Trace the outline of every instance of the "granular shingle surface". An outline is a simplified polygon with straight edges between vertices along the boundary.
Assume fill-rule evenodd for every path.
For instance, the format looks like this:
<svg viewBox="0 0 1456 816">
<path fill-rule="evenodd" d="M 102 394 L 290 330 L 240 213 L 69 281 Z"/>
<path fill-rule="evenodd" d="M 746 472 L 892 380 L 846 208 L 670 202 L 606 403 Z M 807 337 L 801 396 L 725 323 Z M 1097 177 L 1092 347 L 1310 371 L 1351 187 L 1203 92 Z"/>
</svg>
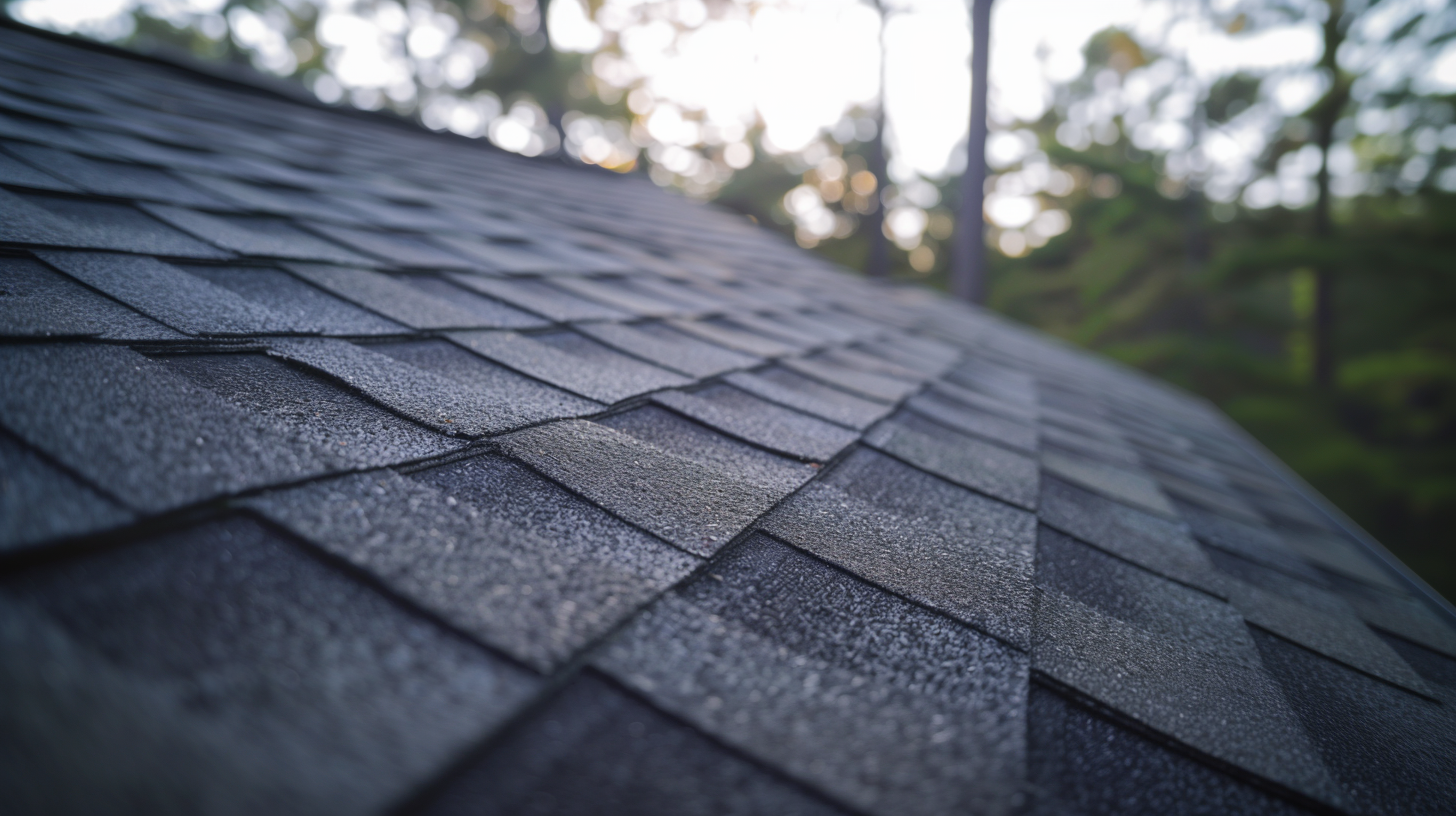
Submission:
<svg viewBox="0 0 1456 816">
<path fill-rule="evenodd" d="M 112 340 L 155 341 L 183 339 L 184 335 L 89 289 L 32 259 L 0 257 L 0 335 L 7 337 L 95 337 Z"/>
<path fill-rule="evenodd" d="M 796 494 L 762 522 L 766 531 L 888 589 L 924 603 L 1021 647 L 1028 643 L 1031 614 L 1035 519 L 1031 514 L 982 496 L 869 450 L 857 450 L 826 475 Z"/>
<path fill-rule="evenodd" d="M 480 813 L 599 814 L 610 816 L 835 816 L 846 813 L 819 796 L 710 740 L 691 727 L 654 708 L 589 670 L 499 744 L 498 748 L 453 779 L 422 811 L 430 816 L 473 816 Z"/>
<path fill-rule="evenodd" d="M 0 778 L 6 801 L 23 809 L 51 810 L 34 780 L 89 767 L 107 770 L 60 794 L 66 810 L 100 812 L 129 801 L 145 812 L 344 813 L 385 808 L 528 698 L 537 683 L 527 673 L 436 627 L 312 558 L 291 542 L 249 520 L 233 517 L 144 541 L 123 550 L 7 576 L 0 586 L 4 638 L 0 680 L 7 700 L 23 693 L 33 709 L 0 732 L 6 762 Z M 66 731 L 50 729 L 45 718 L 64 712 L 77 724 Z"/>
<path fill-rule="evenodd" d="M 801 413 L 767 402 L 731 386 L 716 384 L 693 392 L 664 391 L 653 394 L 653 401 L 740 439 L 783 453 L 814 461 L 826 462 L 858 438 L 854 432 Z"/>
<path fill-rule="evenodd" d="M 335 108 L 234 65 L 215 74 L 27 28 L 0 15 L 0 809 L 8 813 L 406 813 L 1008 815 L 1318 813 L 1363 816 L 1456 811 L 1456 612 L 1204 400 L 924 287 L 864 280 L 736 214 L 561 155 L 530 159 L 388 115 Z"/>
<path fill-rule="evenodd" d="M 1027 680 L 1026 656 L 950 620 L 917 607 L 764 537 L 757 537 L 714 566 L 713 571 L 660 601 L 604 651 L 597 664 L 628 686 L 716 736 L 853 806 L 886 813 L 1010 812 L 1009 774 L 1019 774 L 1025 755 L 1018 749 Z M 867 733 L 879 734 L 873 756 L 854 750 L 854 741 Z"/>
<path fill-rule="evenodd" d="M 1039 471 L 1035 460 L 948 429 L 909 411 L 904 411 L 879 424 L 865 436 L 865 443 L 908 463 L 963 486 L 1027 509 L 1034 509 L 1037 500 Z"/>
</svg>

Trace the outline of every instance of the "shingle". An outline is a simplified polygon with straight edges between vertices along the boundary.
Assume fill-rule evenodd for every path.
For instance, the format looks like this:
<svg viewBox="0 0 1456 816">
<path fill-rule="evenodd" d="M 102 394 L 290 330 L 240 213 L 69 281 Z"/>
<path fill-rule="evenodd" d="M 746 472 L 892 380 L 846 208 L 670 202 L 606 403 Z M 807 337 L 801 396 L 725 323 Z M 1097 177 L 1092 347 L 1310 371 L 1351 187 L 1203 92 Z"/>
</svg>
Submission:
<svg viewBox="0 0 1456 816">
<path fill-rule="evenodd" d="M 864 438 L 865 443 L 910 464 L 955 483 L 1024 508 L 1035 510 L 1039 488 L 1039 471 L 1036 460 L 953 431 L 911 412 L 903 411 L 876 425 Z"/>
<path fill-rule="evenodd" d="M 1251 623 L 1285 639 L 1366 673 L 1421 694 L 1429 695 L 1430 691 L 1413 670 L 1360 620 L 1352 609 L 1331 596 L 1329 602 L 1317 608 L 1236 579 L 1229 579 L 1224 584 L 1231 604 Z"/>
<path fill-rule="evenodd" d="M 1229 660 L 1224 653 L 1210 653 L 1115 618 L 1057 592 L 1038 591 L 1033 668 L 1148 727 L 1200 751 L 1314 799 L 1338 807 L 1343 796 L 1275 683 L 1261 670 L 1257 652 L 1247 660 Z"/>
<path fill-rule="evenodd" d="M 1165 519 L 1127 507 L 1050 476 L 1044 475 L 1038 509 L 1041 521 L 1082 541 L 1164 576 L 1215 594 L 1220 594 L 1220 586 L 1208 557 L 1179 526 Z"/>
<path fill-rule="evenodd" d="M 204 207 L 229 207 L 217 198 L 189 185 L 159 169 L 140 165 L 91 159 L 63 151 L 34 145 L 9 145 L 5 148 L 33 165 L 73 183 L 92 193 L 118 197 Z"/>
<path fill-rule="evenodd" d="M 409 479 L 389 471 L 353 476 L 261 497 L 249 503 L 296 533 L 376 576 L 382 583 L 462 630 L 547 673 L 688 573 L 697 560 L 627 526 L 511 462 L 494 457 L 472 459 Z"/>
<path fill-rule="evenodd" d="M 148 212 L 182 230 L 223 249 L 251 256 L 372 266 L 375 262 L 342 247 L 304 232 L 285 219 L 259 216 L 229 216 L 203 213 L 183 208 L 164 205 L 143 205 Z"/>
<path fill-rule="evenodd" d="M 669 325 L 678 330 L 726 348 L 763 358 L 771 358 L 793 353 L 794 348 L 776 340 L 727 325 L 719 321 L 689 320 L 678 319 L 667 321 Z"/>
<path fill-rule="evenodd" d="M 558 323 L 592 320 L 627 320 L 631 315 L 613 308 L 577 297 L 552 287 L 543 281 L 530 279 L 517 279 L 507 280 L 479 275 L 451 273 L 450 278 L 464 287 L 521 308 Z"/>
<path fill-rule="evenodd" d="M 0 184 L 42 190 L 62 192 L 80 192 L 75 186 L 0 151 Z"/>
<path fill-rule="evenodd" d="M 424 236 L 387 232 L 374 229 L 359 229 L 321 223 L 310 224 L 309 228 L 342 245 L 381 259 L 403 268 L 469 270 L 477 265 L 455 254 L 435 246 Z"/>
<path fill-rule="evenodd" d="M 653 404 L 636 409 L 599 418 L 597 423 L 632 436 L 671 454 L 694 460 L 703 465 L 728 473 L 735 473 L 753 483 L 768 486 L 786 495 L 817 474 L 817 468 L 752 447 Z"/>
<path fill-rule="evenodd" d="M 1038 532 L 1036 583 L 1173 643 L 1217 656 L 1226 661 L 1258 662 L 1254 658 L 1253 644 L 1238 610 L 1195 589 L 1173 582 L 1042 526 Z"/>
<path fill-rule="evenodd" d="M 143 812 L 278 813 L 347 813 L 382 810 L 418 786 L 525 703 L 538 685 L 527 673 L 434 626 L 306 555 L 296 544 L 250 520 L 236 518 L 210 522 L 108 552 L 6 577 L 0 586 L 0 701 L 9 727 L 0 730 L 0 749 L 9 759 L 0 770 L 0 791 L 23 812 L 114 812 L 120 805 Z"/>
<path fill-rule="evenodd" d="M 1204 816 L 1208 814 L 1247 814 L 1251 816 L 1295 816 L 1311 812 L 1188 757 L 1071 702 L 1034 682 L 1029 695 L 1028 722 L 1028 782 L 1045 797 L 1031 813 L 1074 813 L 1089 816 Z"/>
<path fill-rule="evenodd" d="M 1456 750 L 1456 719 L 1450 708 L 1364 676 L 1271 636 L 1255 634 L 1267 669 L 1278 681 L 1334 776 L 1343 786 L 1352 812 L 1409 816 L 1456 813 L 1456 787 L 1452 787 L 1450 758 Z"/>
<path fill-rule="evenodd" d="M 759 359 L 707 343 L 677 331 L 662 323 L 650 322 L 635 324 L 605 323 L 583 323 L 573 326 L 577 331 L 614 348 L 690 377 L 704 378 L 759 364 Z"/>
<path fill-rule="evenodd" d="M 502 306 L 497 314 L 490 307 L 495 304 L 482 298 L 475 298 L 486 305 L 482 308 L 471 308 L 481 304 L 453 302 L 410 285 L 401 279 L 366 269 L 316 264 L 290 263 L 285 267 L 295 275 L 346 300 L 410 327 L 425 330 L 486 327 L 501 325 L 521 325 L 523 314 Z M 462 291 L 460 300 L 475 296 Z"/>
<path fill-rule="evenodd" d="M 1342 535 L 1334 535 L 1309 531 L 1285 530 L 1280 533 L 1281 540 L 1302 557 L 1319 567 L 1339 573 L 1394 592 L 1403 593 L 1406 587 L 1383 569 L 1354 541 Z"/>
<path fill-rule="evenodd" d="M 182 265 L 190 275 L 209 281 L 267 309 L 287 326 L 289 333 L 343 336 L 397 335 L 410 332 L 405 326 L 371 313 L 324 292 L 279 269 L 263 267 Z"/>
<path fill-rule="evenodd" d="M 509 332 L 482 332 L 449 332 L 449 339 L 487 358 L 582 396 L 609 404 L 658 389 L 681 386 L 691 382 L 682 376 L 623 355 L 574 333 L 561 332 L 539 335 L 522 335 Z"/>
<path fill-rule="evenodd" d="M 715 324 L 735 330 L 778 341 L 798 352 L 804 352 L 824 345 L 830 341 L 820 335 L 796 327 L 781 314 L 764 317 L 748 312 L 739 311 L 727 316 L 706 321 L 711 324 Z M 845 338 L 836 338 L 837 342 L 844 342 Z"/>
<path fill-rule="evenodd" d="M 504 240 L 500 241 L 480 240 L 454 235 L 435 235 L 434 239 L 454 252 L 474 261 L 478 268 L 510 274 L 552 274 L 560 271 L 563 266 L 562 261 L 549 255 L 538 245 L 525 240 Z"/>
<path fill-rule="evenodd" d="M 1038 438 L 1036 428 L 968 407 L 943 397 L 932 391 L 914 396 L 906 402 L 906 408 L 921 416 L 928 418 L 948 428 L 999 444 L 1010 449 L 1026 453 L 1035 453 L 1038 448 Z"/>
<path fill-rule="evenodd" d="M 279 428 L 286 428 L 291 439 L 330 453 L 330 460 L 342 466 L 361 468 L 391 465 L 439 455 L 463 446 L 461 441 L 442 436 L 387 411 L 312 374 L 265 354 L 186 354 L 155 358 L 171 371 L 211 391 L 251 416 L 265 416 Z"/>
<path fill-rule="evenodd" d="M 730 386 L 715 384 L 693 392 L 675 391 L 659 391 L 652 396 L 653 401 L 735 437 L 776 451 L 812 461 L 826 462 L 858 438 L 855 433 L 804 414 L 769 403 Z"/>
<path fill-rule="evenodd" d="M 960 352 L 953 347 L 935 340 L 902 333 L 895 333 L 885 337 L 863 343 L 862 347 L 868 352 L 903 366 L 917 370 L 929 376 L 940 376 L 961 357 Z"/>
<path fill-rule="evenodd" d="M 121 526 L 133 520 L 134 515 L 0 430 L 0 553 L 28 548 L 55 539 L 65 538 Z"/>
<path fill-rule="evenodd" d="M 604 816 L 829 816 L 845 812 L 800 787 L 726 749 L 686 725 L 654 709 L 590 669 L 571 682 L 556 698 L 494 745 L 489 754 L 464 769 L 419 811 L 430 816 L 473 816 L 480 813 L 597 814 Z"/>
<path fill-rule="evenodd" d="M 488 364 L 480 366 L 486 371 L 468 373 L 458 377 L 408 363 L 409 343 L 396 356 L 394 347 L 363 347 L 340 340 L 281 340 L 270 343 L 270 353 L 307 365 L 338 379 L 394 411 L 443 433 L 472 437 L 501 432 L 575 411 L 571 409 L 582 404 L 549 389 L 511 377 L 496 377 Z M 425 347 L 419 352 L 448 371 L 465 365 Z M 504 387 L 490 390 L 480 387 L 480 380 Z M 462 377 L 472 375 L 473 382 Z"/>
<path fill-rule="evenodd" d="M 643 292 L 633 290 L 618 283 L 619 279 L 595 279 L 572 276 L 560 276 L 552 279 L 551 284 L 580 296 L 609 306 L 638 317 L 666 317 L 681 314 L 686 310 L 679 304 L 672 303 Z"/>
<path fill-rule="evenodd" d="M 1391 593 L 1333 573 L 1328 573 L 1327 577 L 1335 589 L 1356 611 L 1359 616 L 1369 624 L 1456 659 L 1456 633 L 1446 616 L 1438 614 L 1427 601 L 1407 595 Z"/>
<path fill-rule="evenodd" d="M 1133 468 L 1138 468 L 1142 464 L 1136 452 L 1128 445 L 1066 430 L 1050 423 L 1044 423 L 1038 428 L 1042 445 L 1047 448 L 1109 464 Z"/>
<path fill-rule="evenodd" d="M 779 365 L 804 376 L 877 402 L 896 403 L 918 390 L 919 385 L 879 374 L 854 369 L 836 362 L 831 358 L 821 355 L 809 357 L 786 357 L 779 360 Z"/>
<path fill-rule="evenodd" d="M 782 483 L 750 481 L 745 475 L 675 454 L 603 425 L 579 420 L 569 420 L 522 430 L 500 439 L 501 448 L 543 474 L 625 520 L 639 526 L 692 553 L 709 556 L 784 497 Z"/>
<path fill-rule="evenodd" d="M 1381 640 L 1400 655 L 1406 663 L 1420 675 L 1439 698 L 1447 705 L 1456 705 L 1456 660 L 1397 636 L 1388 634 L 1378 633 Z"/>
<path fill-rule="evenodd" d="M 726 376 L 725 380 L 735 386 L 764 399 L 858 430 L 863 430 L 892 411 L 892 406 L 867 400 L 819 383 L 782 368 L 771 367 L 751 372 L 735 372 Z"/>
<path fill-rule="evenodd" d="M 103 249 L 199 259 L 220 259 L 230 257 L 229 253 L 204 244 L 124 204 L 36 195 L 19 195 L 0 189 L 0 241 L 58 247 Z"/>
<path fill-rule="evenodd" d="M 978 391 L 958 386 L 944 380 L 935 380 L 931 386 L 927 395 L 942 398 L 952 403 L 1016 422 L 1025 425 L 1036 425 L 1041 411 L 1033 403 L 1017 402 L 990 396 Z"/>
<path fill-rule="evenodd" d="M 1067 455 L 1044 449 L 1040 458 L 1042 467 L 1050 473 L 1070 482 L 1135 508 L 1170 518 L 1177 518 L 1176 511 L 1154 481 L 1144 473 L 1075 456 Z"/>
<path fill-rule="evenodd" d="M 287 333 L 293 326 L 266 307 L 153 258 L 109 253 L 47 251 L 37 251 L 38 257 L 76 279 L 179 331 L 194 335 L 247 335 Z"/>
<path fill-rule="evenodd" d="M 917 369 L 912 369 L 866 351 L 863 346 L 841 346 L 824 350 L 815 357 L 849 368 L 872 373 L 905 383 L 917 386 L 928 381 L 930 376 Z"/>
<path fill-rule="evenodd" d="M 400 275 L 397 280 L 415 289 L 447 302 L 475 316 L 472 327 L 522 329 L 548 327 L 550 322 L 542 318 L 517 309 L 499 301 L 488 298 L 453 283 L 445 277 L 428 274 Z"/>
<path fill-rule="evenodd" d="M 0 423 L 62 464 L 139 510 L 155 512 L 218 495 L 320 474 L 326 470 L 333 455 L 286 436 L 280 428 L 240 410 L 133 351 L 110 346 L 30 345 L 0 347 L 0 369 L 8 386 L 0 395 Z"/>
<path fill-rule="evenodd" d="M 1029 642 L 1036 519 L 1030 513 L 993 501 L 877 453 L 862 448 L 792 496 L 763 520 L 761 529 L 883 587 L 941 611 L 1021 648 Z"/>
<path fill-rule="evenodd" d="M 362 223 L 353 214 L 338 207 L 307 191 L 283 187 L 270 187 L 254 184 L 231 178 L 225 178 L 209 173 L 183 173 L 187 179 L 197 185 L 240 206 L 259 213 L 349 223 Z"/>
<path fill-rule="evenodd" d="M 79 284 L 31 259 L 0 257 L 0 327 L 0 337 L 41 337 L 90 336 L 116 340 L 180 340 L 185 336 Z"/>
<path fill-rule="evenodd" d="M 1171 498 L 1193 503 L 1230 519 L 1237 520 L 1247 524 L 1262 525 L 1266 522 L 1262 515 L 1255 510 L 1231 489 L 1220 489 L 1211 487 L 1202 483 L 1161 472 L 1154 468 L 1154 476 L 1167 495 Z"/>
<path fill-rule="evenodd" d="M 1263 526 L 1257 526 L 1226 518 L 1180 501 L 1175 500 L 1175 506 L 1195 537 L 1209 546 L 1252 560 L 1294 576 L 1317 583 L 1323 583 L 1317 572 L 1292 551 L 1275 532 Z"/>
<path fill-rule="evenodd" d="M 954 622 L 892 596 L 760 535 L 743 543 L 687 587 L 664 598 L 638 619 L 596 660 L 598 665 L 657 705 L 722 740 L 860 810 L 876 814 L 1009 813 L 1015 781 L 1023 772 L 1027 657 Z"/>
</svg>

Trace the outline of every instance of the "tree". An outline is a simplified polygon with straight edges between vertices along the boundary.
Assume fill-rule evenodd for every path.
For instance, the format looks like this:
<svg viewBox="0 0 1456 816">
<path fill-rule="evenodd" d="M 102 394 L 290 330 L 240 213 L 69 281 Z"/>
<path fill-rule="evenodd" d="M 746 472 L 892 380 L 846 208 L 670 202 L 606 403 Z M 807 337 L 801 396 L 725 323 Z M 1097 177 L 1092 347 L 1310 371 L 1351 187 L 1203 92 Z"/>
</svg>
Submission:
<svg viewBox="0 0 1456 816">
<path fill-rule="evenodd" d="M 987 110 L 991 0 L 973 0 L 972 15 L 973 42 L 972 59 L 972 101 L 967 143 L 967 165 L 960 185 L 960 209 L 957 223 L 951 282 L 952 293 L 957 297 L 975 303 L 985 302 L 985 261 L 983 204 L 985 191 L 986 165 Z"/>
</svg>

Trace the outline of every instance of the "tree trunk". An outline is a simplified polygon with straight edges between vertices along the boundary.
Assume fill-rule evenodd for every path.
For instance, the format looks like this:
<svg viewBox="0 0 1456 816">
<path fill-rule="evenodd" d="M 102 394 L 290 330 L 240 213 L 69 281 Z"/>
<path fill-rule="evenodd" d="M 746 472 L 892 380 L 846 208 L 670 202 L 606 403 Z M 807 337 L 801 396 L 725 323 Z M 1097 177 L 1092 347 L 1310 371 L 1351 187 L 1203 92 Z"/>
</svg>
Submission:
<svg viewBox="0 0 1456 816">
<path fill-rule="evenodd" d="M 886 61 L 885 34 L 889 13 L 882 2 L 876 0 L 875 4 L 881 18 L 881 26 L 879 39 L 880 55 L 880 87 L 875 136 L 871 147 L 868 165 L 876 180 L 876 188 L 870 203 L 872 208 L 866 215 L 864 223 L 870 244 L 864 273 L 870 278 L 881 279 L 889 277 L 889 270 L 887 238 L 884 233 L 884 208 L 883 195 L 888 182 L 885 144 L 886 120 Z"/>
<path fill-rule="evenodd" d="M 1316 240 L 1324 241 L 1332 233 L 1329 167 L 1329 154 L 1336 124 L 1348 98 L 1349 87 L 1340 74 L 1336 54 L 1346 32 L 1342 24 L 1344 0 L 1327 0 L 1328 17 L 1323 26 L 1324 51 L 1319 65 L 1329 78 L 1330 88 L 1315 108 L 1314 124 L 1321 162 L 1316 178 L 1317 194 L 1314 211 L 1313 227 Z M 1315 296 L 1312 332 L 1314 381 L 1319 388 L 1329 388 L 1334 384 L 1335 366 L 1333 343 L 1334 325 L 1333 307 L 1335 282 L 1331 269 L 1318 266 L 1315 271 Z"/>
<path fill-rule="evenodd" d="M 972 303 L 983 303 L 985 298 L 984 189 L 987 172 L 985 154 L 987 131 L 987 109 L 990 15 L 992 0 L 973 0 L 971 19 L 973 37 L 971 114 L 967 150 L 967 165 L 960 184 L 960 209 L 956 224 L 951 281 L 951 289 L 954 296 Z"/>
</svg>

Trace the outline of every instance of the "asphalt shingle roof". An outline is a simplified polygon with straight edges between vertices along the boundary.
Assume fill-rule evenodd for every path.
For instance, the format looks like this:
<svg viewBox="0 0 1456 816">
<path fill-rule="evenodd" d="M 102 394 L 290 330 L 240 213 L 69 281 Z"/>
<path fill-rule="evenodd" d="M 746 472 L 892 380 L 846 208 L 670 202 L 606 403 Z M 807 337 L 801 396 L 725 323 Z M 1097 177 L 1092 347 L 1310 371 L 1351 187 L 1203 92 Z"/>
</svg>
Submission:
<svg viewBox="0 0 1456 816">
<path fill-rule="evenodd" d="M 375 115 L 329 109 L 251 84 L 8 25 L 0 28 L 0 808 L 14 813 L 1103 814 L 1263 813 L 1436 814 L 1456 812 L 1456 614 L 1205 402 L 999 318 L 918 289 L 869 284 L 726 212 L 663 193 L 642 179 L 518 157 Z"/>
</svg>

